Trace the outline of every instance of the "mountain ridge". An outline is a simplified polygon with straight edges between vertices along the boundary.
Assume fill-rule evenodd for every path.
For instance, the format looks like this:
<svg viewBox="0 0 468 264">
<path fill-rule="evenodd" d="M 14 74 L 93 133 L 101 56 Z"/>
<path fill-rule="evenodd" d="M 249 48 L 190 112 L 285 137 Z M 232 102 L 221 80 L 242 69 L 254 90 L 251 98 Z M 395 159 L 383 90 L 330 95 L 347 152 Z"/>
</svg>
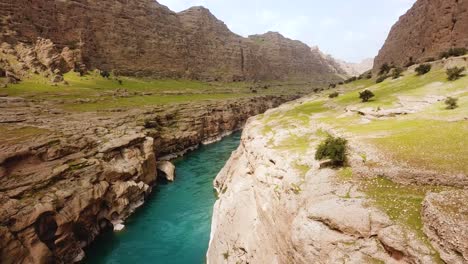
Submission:
<svg viewBox="0 0 468 264">
<path fill-rule="evenodd" d="M 206 8 L 198 6 L 176 13 L 155 1 L 124 2 L 116 0 L 109 0 L 96 2 L 87 0 L 65 1 L 48 1 L 42 0 L 31 3 L 25 0 L 20 0 L 13 3 L 3 0 L 0 15 L 6 18 L 0 22 L 2 30 L 0 41 L 14 46 L 21 42 L 33 50 L 38 38 L 48 39 L 54 44 L 59 55 L 67 47 L 74 55 L 67 68 L 58 70 L 62 72 L 76 68 L 98 69 L 113 72 L 120 75 L 145 76 L 160 78 L 185 78 L 210 81 L 244 81 L 299 80 L 322 84 L 338 79 L 335 67 L 321 61 L 319 55 L 310 50 L 306 44 L 283 37 L 275 41 L 266 47 L 251 39 L 242 37 L 234 33 Z M 288 50 L 283 58 L 277 58 L 278 54 L 273 50 Z M 52 72 L 58 69 L 48 69 Z M 282 64 L 271 63 L 276 61 Z"/>
</svg>

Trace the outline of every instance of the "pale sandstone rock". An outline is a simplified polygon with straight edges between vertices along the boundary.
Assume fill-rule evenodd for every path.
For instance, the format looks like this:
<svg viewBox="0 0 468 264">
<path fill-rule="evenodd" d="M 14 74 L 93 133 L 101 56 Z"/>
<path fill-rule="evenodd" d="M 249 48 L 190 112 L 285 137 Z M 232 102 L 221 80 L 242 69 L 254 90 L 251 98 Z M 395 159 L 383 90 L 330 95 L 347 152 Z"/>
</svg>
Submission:
<svg viewBox="0 0 468 264">
<path fill-rule="evenodd" d="M 159 161 L 157 164 L 157 169 L 162 172 L 163 172 L 163 174 L 166 179 L 166 180 L 171 181 L 171 182 L 175 180 L 175 167 L 171 162 L 167 161 Z"/>
<path fill-rule="evenodd" d="M 335 172 L 329 169 L 319 169 L 319 163 L 308 158 L 312 156 L 315 148 L 312 144 L 301 156 L 291 151 L 268 148 L 267 138 L 262 136 L 263 122 L 258 118 L 251 118 L 244 131 L 240 147 L 233 154 L 230 159 L 214 181 L 214 185 L 219 195 L 214 207 L 210 241 L 207 257 L 207 263 L 370 263 L 380 261 L 387 263 L 435 263 L 433 252 L 410 231 L 404 230 L 381 211 L 373 206 L 371 202 L 350 183 L 342 184 L 336 181 Z M 310 169 L 303 176 L 293 166 L 297 164 L 309 164 Z M 291 126 L 287 134 L 304 134 L 303 127 Z M 282 141 L 281 129 L 277 128 L 275 132 L 275 140 Z M 382 247 L 383 242 L 389 247 Z M 403 249 L 394 245 L 401 245 Z M 283 109 L 290 107 L 285 105 Z"/>
<path fill-rule="evenodd" d="M 423 205 L 423 210 L 422 214 L 424 226 L 424 231 L 430 239 L 432 244 L 440 253 L 442 259 L 447 263 L 459 264 L 468 262 L 468 207 L 466 203 L 468 200 L 468 190 L 464 189 L 465 190 L 450 191 L 439 193 L 432 193 L 426 196 Z"/>
</svg>

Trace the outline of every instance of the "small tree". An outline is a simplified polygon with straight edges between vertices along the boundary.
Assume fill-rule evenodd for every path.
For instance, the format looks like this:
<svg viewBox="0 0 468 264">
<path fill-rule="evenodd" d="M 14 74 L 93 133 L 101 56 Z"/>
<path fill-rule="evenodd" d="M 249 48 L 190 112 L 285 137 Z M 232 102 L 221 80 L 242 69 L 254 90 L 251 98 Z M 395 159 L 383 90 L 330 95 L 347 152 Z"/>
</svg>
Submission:
<svg viewBox="0 0 468 264">
<path fill-rule="evenodd" d="M 387 63 L 384 63 L 380 68 L 379 75 L 388 74 L 390 72 L 391 68 Z"/>
<path fill-rule="evenodd" d="M 458 99 L 457 98 L 449 97 L 445 100 L 445 104 L 448 106 L 445 108 L 451 110 L 457 108 L 458 106 L 457 101 L 458 103 Z"/>
<path fill-rule="evenodd" d="M 392 74 L 392 78 L 395 79 L 396 79 L 402 76 L 403 70 L 404 69 L 398 68 L 394 68 Z"/>
<path fill-rule="evenodd" d="M 452 67 L 454 68 L 448 68 L 446 72 L 449 81 L 454 81 L 462 77 L 463 75 L 461 74 L 465 71 L 465 67 L 460 67 L 462 68 L 456 67 Z"/>
<path fill-rule="evenodd" d="M 339 93 L 337 92 L 332 92 L 334 93 L 330 93 L 328 97 L 331 98 L 335 98 L 339 96 Z"/>
<path fill-rule="evenodd" d="M 415 70 L 417 73 L 417 75 L 423 75 L 431 71 L 432 66 L 429 64 L 422 64 L 418 66 Z"/>
<path fill-rule="evenodd" d="M 371 98 L 375 96 L 374 93 L 367 89 L 361 92 L 359 92 L 359 97 L 362 101 L 363 102 L 368 102 Z"/>
<path fill-rule="evenodd" d="M 346 139 L 329 135 L 326 140 L 319 145 L 315 154 L 315 159 L 317 160 L 330 159 L 333 166 L 342 166 L 346 164 L 347 159 L 346 154 L 347 156 L 347 141 Z"/>
<path fill-rule="evenodd" d="M 103 78 L 109 78 L 110 77 L 110 73 L 107 71 L 101 71 L 100 74 Z"/>
</svg>

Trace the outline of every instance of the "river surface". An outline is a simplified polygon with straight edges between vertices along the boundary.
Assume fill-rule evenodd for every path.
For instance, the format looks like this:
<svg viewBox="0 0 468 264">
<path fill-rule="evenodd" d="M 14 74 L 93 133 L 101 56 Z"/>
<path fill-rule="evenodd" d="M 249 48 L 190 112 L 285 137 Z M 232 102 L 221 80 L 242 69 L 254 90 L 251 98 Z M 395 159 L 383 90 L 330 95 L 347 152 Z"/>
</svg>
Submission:
<svg viewBox="0 0 468 264">
<path fill-rule="evenodd" d="M 161 184 L 154 188 L 153 193 L 143 206 L 136 211 L 125 223 L 126 228 L 122 231 L 117 233 L 108 232 L 102 235 L 86 250 L 87 256 L 83 263 L 97 264 L 105 263 L 140 264 L 148 263 L 167 264 L 200 264 L 205 263 L 205 256 L 208 246 L 213 205 L 216 199 L 212 183 L 217 174 L 222 168 L 234 150 L 238 147 L 240 140 L 240 131 L 219 142 L 204 146 L 174 161 L 176 168 L 176 182 L 169 184 Z"/>
</svg>

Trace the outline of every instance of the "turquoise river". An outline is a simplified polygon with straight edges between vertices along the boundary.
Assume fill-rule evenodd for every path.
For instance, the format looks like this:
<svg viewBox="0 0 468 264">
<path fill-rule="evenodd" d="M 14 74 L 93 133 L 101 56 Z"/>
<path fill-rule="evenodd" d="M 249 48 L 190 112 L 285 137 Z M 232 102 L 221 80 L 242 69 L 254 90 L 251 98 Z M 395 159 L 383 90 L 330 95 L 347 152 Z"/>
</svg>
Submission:
<svg viewBox="0 0 468 264">
<path fill-rule="evenodd" d="M 240 140 L 240 133 L 238 132 L 219 142 L 204 146 L 174 161 L 176 168 L 176 182 L 169 184 L 159 184 L 144 205 L 135 212 L 125 223 L 126 227 L 123 231 L 116 233 L 109 232 L 100 236 L 86 251 L 87 256 L 83 263 L 96 264 L 106 263 L 139 264 L 149 263 L 164 264 L 204 264 L 209 241 L 212 210 L 216 198 L 212 183 L 216 175 L 222 168 L 234 150 L 238 147 Z"/>
</svg>

